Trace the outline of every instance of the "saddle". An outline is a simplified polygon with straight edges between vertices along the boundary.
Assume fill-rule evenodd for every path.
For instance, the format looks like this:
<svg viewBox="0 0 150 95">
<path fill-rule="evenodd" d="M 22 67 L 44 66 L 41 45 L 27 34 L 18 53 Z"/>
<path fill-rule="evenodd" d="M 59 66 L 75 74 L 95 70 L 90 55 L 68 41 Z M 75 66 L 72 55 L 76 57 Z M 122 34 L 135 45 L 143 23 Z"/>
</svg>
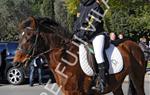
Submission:
<svg viewBox="0 0 150 95">
<path fill-rule="evenodd" d="M 80 65 L 84 73 L 89 76 L 94 76 L 95 72 L 97 68 L 96 60 L 95 59 L 94 52 L 93 48 L 91 44 L 87 45 L 81 44 L 79 46 L 79 55 Z M 106 64 L 105 63 L 106 67 L 105 65 L 107 72 L 108 70 L 109 74 L 114 74 L 120 72 L 123 68 L 123 61 L 122 56 L 120 52 L 116 46 L 111 43 L 108 46 L 107 44 L 107 48 L 106 46 L 104 52 L 104 57 Z"/>
</svg>

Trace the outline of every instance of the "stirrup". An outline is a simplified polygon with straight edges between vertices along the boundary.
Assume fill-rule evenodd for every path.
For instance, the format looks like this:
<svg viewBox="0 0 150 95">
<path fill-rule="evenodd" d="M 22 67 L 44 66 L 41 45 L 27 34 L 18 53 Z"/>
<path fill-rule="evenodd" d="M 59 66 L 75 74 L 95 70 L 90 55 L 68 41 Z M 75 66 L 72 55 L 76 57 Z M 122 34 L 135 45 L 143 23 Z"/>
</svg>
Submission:
<svg viewBox="0 0 150 95">
<path fill-rule="evenodd" d="M 103 80 L 99 77 L 101 76 L 97 76 L 96 81 L 96 85 L 91 88 L 93 90 L 100 91 L 98 92 L 103 93 L 105 88 L 105 84 L 103 84 Z"/>
<path fill-rule="evenodd" d="M 102 84 L 101 82 L 99 85 L 100 86 L 94 86 L 90 89 L 95 90 L 101 92 L 99 93 L 104 93 L 104 89 L 105 89 L 103 85 Z"/>
</svg>

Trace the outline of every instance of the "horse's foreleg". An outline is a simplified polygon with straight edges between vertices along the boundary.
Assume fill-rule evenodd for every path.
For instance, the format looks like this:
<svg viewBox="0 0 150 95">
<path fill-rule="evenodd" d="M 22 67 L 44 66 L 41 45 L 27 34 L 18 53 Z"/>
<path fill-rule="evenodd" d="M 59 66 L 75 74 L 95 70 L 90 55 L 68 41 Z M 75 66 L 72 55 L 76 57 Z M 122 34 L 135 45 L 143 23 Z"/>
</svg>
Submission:
<svg viewBox="0 0 150 95">
<path fill-rule="evenodd" d="M 113 92 L 114 95 L 124 95 L 123 92 L 121 85 L 119 88 L 118 88 L 114 91 Z"/>
</svg>

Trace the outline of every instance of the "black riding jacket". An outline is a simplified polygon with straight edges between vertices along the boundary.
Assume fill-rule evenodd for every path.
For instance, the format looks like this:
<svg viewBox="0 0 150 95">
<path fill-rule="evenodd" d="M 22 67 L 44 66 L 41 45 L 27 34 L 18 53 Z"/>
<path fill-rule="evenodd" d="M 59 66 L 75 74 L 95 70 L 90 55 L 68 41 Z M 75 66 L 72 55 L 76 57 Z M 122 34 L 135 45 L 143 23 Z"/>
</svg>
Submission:
<svg viewBox="0 0 150 95">
<path fill-rule="evenodd" d="M 103 26 L 102 16 L 104 13 L 103 9 L 100 6 L 97 2 L 90 2 L 90 0 L 89 1 L 88 3 L 87 1 L 87 3 L 83 5 L 84 4 L 80 4 L 79 10 L 78 10 L 80 15 L 77 18 L 74 24 L 74 28 L 73 28 L 75 35 L 84 40 L 90 40 L 104 31 Z"/>
</svg>

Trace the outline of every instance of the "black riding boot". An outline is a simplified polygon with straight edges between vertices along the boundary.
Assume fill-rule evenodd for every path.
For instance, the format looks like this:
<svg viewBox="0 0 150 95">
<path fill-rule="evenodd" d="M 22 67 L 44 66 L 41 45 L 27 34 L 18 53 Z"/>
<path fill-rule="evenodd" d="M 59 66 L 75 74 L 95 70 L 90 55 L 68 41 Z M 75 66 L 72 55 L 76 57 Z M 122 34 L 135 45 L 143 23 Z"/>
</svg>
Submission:
<svg viewBox="0 0 150 95">
<path fill-rule="evenodd" d="M 99 64 L 98 63 L 98 68 L 99 72 L 97 74 L 96 82 L 96 86 L 91 88 L 94 90 L 97 90 L 101 92 L 102 93 L 103 93 L 106 85 L 106 81 L 105 70 L 105 63 L 104 62 Z"/>
</svg>

